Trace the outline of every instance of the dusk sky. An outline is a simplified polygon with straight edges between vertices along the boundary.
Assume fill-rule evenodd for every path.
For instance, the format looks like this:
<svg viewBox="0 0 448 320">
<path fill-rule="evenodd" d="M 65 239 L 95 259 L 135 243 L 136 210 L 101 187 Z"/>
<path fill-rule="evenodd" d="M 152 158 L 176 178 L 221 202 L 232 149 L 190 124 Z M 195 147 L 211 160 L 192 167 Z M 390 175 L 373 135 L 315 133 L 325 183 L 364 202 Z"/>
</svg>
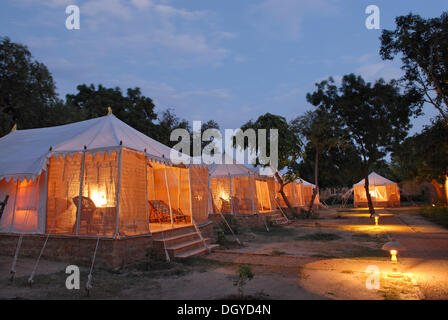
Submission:
<svg viewBox="0 0 448 320">
<path fill-rule="evenodd" d="M 394 17 L 414 12 L 426 18 L 435 17 L 448 10 L 448 0 L 419 1 L 415 0 L 374 1 L 348 0 L 242 0 L 238 1 L 208 0 L 175 1 L 165 0 L 41 0 L 2 0 L 0 6 L 0 35 L 10 37 L 12 41 L 27 45 L 36 59 L 44 63 L 53 75 L 61 98 L 68 93 L 75 93 L 78 84 L 102 84 L 107 87 L 140 87 L 144 95 L 151 97 L 157 106 L 157 112 L 172 107 L 177 115 L 190 121 L 215 119 L 222 128 L 236 128 L 245 122 L 267 112 L 283 115 L 289 120 L 312 108 L 306 101 L 306 93 L 313 90 L 314 83 L 332 76 L 337 79 L 351 72 L 361 75 L 370 81 L 380 78 L 390 79 L 401 77 L 400 61 L 388 62 L 380 60 L 379 51 L 381 29 L 394 29 Z M 72 4 L 80 7 L 80 30 L 69 30 L 65 27 L 66 7 Z M 380 30 L 368 30 L 365 25 L 367 6 L 372 4 L 380 8 Z M 437 114 L 433 106 L 425 106 L 425 116 L 415 120 L 413 132 L 418 131 Z"/>
</svg>

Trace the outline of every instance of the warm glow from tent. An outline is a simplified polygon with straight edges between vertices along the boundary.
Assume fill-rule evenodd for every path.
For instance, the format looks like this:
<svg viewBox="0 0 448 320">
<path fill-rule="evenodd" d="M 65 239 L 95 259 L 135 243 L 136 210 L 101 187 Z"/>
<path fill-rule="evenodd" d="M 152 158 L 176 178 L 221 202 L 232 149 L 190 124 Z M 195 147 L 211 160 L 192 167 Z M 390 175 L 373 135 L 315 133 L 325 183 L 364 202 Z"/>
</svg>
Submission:
<svg viewBox="0 0 448 320">
<path fill-rule="evenodd" d="M 225 199 L 223 200 L 229 201 L 230 198 L 228 193 L 222 192 L 220 194 L 220 198 Z"/>
<path fill-rule="evenodd" d="M 91 197 L 92 201 L 94 202 L 97 207 L 102 207 L 106 206 L 107 202 L 106 196 L 104 192 L 102 192 L 95 190 L 97 191 L 93 191 Z"/>
</svg>

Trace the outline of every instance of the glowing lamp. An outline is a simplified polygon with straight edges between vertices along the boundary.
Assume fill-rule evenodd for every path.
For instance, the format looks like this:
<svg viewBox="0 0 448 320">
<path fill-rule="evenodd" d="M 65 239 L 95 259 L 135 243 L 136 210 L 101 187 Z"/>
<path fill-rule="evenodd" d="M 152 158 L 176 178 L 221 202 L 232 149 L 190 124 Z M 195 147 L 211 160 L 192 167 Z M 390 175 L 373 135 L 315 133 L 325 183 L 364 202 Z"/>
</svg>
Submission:
<svg viewBox="0 0 448 320">
<path fill-rule="evenodd" d="M 106 206 L 107 202 L 106 196 L 105 193 L 97 191 L 93 191 L 91 195 L 91 198 L 93 202 L 94 202 L 96 207 L 102 207 Z"/>
<path fill-rule="evenodd" d="M 392 240 L 383 245 L 382 250 L 389 251 L 389 252 L 391 256 L 391 262 L 393 266 L 393 270 L 392 271 L 389 275 L 389 277 L 402 277 L 402 273 L 397 270 L 397 263 L 398 261 L 397 256 L 399 251 L 403 251 L 407 249 L 399 242 L 393 239 L 390 239 Z"/>
<path fill-rule="evenodd" d="M 378 223 L 380 216 L 380 215 L 376 213 L 371 217 L 373 217 L 375 222 L 375 226 L 376 226 L 380 225 Z"/>
</svg>

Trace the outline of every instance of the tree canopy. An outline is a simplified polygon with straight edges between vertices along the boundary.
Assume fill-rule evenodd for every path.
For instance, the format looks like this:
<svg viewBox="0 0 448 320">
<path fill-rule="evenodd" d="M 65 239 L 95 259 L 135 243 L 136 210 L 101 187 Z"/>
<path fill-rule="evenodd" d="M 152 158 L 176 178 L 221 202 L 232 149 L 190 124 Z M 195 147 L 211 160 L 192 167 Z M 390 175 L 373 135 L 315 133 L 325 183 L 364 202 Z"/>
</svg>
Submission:
<svg viewBox="0 0 448 320">
<path fill-rule="evenodd" d="M 326 109 L 332 115 L 351 143 L 361 160 L 362 173 L 365 179 L 366 191 L 371 215 L 374 211 L 368 190 L 368 175 L 373 166 L 380 160 L 384 158 L 387 153 L 397 147 L 401 141 L 405 138 L 410 127 L 410 117 L 420 115 L 422 103 L 420 94 L 414 90 L 409 90 L 405 93 L 401 93 L 398 83 L 393 80 L 387 83 L 382 79 L 377 80 L 374 84 L 367 82 L 360 76 L 350 74 L 343 77 L 341 84 L 338 87 L 332 77 L 316 85 L 316 91 L 307 95 L 308 101 L 317 107 Z"/>
<path fill-rule="evenodd" d="M 11 42 L 9 38 L 0 38 L 0 136 L 7 134 L 16 123 L 19 128 L 25 129 L 38 127 L 51 124 L 51 118 L 49 114 L 51 107 L 58 103 L 58 98 L 56 92 L 56 86 L 50 73 L 45 65 L 33 59 L 31 54 L 27 47 L 23 45 Z"/>
<path fill-rule="evenodd" d="M 395 17 L 396 26 L 395 30 L 383 30 L 381 38 L 381 43 L 380 54 L 383 59 L 392 60 L 395 56 L 400 55 L 402 62 L 402 69 L 406 72 L 403 80 L 407 89 L 412 90 L 416 90 L 424 97 L 425 101 L 431 104 L 437 109 L 444 120 L 448 123 L 448 19 L 448 12 L 444 12 L 440 17 L 428 19 L 424 19 L 418 15 L 410 14 L 403 16 Z"/>
</svg>

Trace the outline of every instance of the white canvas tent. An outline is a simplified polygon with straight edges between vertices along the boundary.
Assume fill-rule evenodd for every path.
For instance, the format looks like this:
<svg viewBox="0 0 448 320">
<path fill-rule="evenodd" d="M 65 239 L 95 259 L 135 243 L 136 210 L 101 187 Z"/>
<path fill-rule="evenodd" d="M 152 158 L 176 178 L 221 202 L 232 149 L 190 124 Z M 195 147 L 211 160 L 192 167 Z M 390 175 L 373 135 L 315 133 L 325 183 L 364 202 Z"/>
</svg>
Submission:
<svg viewBox="0 0 448 320">
<path fill-rule="evenodd" d="M 302 201 L 304 205 L 305 206 L 309 206 L 310 202 L 311 202 L 313 191 L 315 187 L 315 185 L 301 178 L 295 181 L 300 185 L 301 190 L 300 192 L 303 200 Z M 316 205 L 318 205 L 320 200 L 319 199 L 319 194 L 317 194 L 314 203 Z"/>
<path fill-rule="evenodd" d="M 369 192 L 371 196 L 372 200 L 374 206 L 395 207 L 400 206 L 400 196 L 399 189 L 397 183 L 385 178 L 378 174 L 373 172 L 368 176 L 369 184 Z M 353 185 L 354 195 L 354 207 L 368 207 L 367 198 L 365 188 L 365 182 L 363 178 L 362 180 L 357 183 Z"/>
<path fill-rule="evenodd" d="M 209 166 L 210 178 L 210 194 L 211 200 L 210 213 L 254 214 L 260 212 L 267 212 L 273 210 L 274 182 L 272 178 L 260 176 L 258 173 L 239 163 L 223 152 L 221 164 L 213 164 Z"/>
<path fill-rule="evenodd" d="M 8 195 L 9 199 L 0 221 L 0 232 L 39 233 L 50 233 L 73 235 L 96 235 L 100 233 L 105 236 L 112 237 L 145 234 L 150 232 L 151 213 L 157 209 L 150 207 L 155 203 L 169 203 L 169 211 L 163 221 L 173 226 L 179 216 L 187 216 L 182 220 L 186 223 L 191 223 L 193 215 L 198 224 L 207 220 L 207 189 L 208 171 L 206 167 L 190 166 L 175 166 L 169 161 L 171 149 L 139 132 L 111 114 L 106 116 L 80 122 L 54 127 L 14 131 L 0 139 L 0 149 L 2 153 L 0 160 L 0 202 Z"/>
</svg>

